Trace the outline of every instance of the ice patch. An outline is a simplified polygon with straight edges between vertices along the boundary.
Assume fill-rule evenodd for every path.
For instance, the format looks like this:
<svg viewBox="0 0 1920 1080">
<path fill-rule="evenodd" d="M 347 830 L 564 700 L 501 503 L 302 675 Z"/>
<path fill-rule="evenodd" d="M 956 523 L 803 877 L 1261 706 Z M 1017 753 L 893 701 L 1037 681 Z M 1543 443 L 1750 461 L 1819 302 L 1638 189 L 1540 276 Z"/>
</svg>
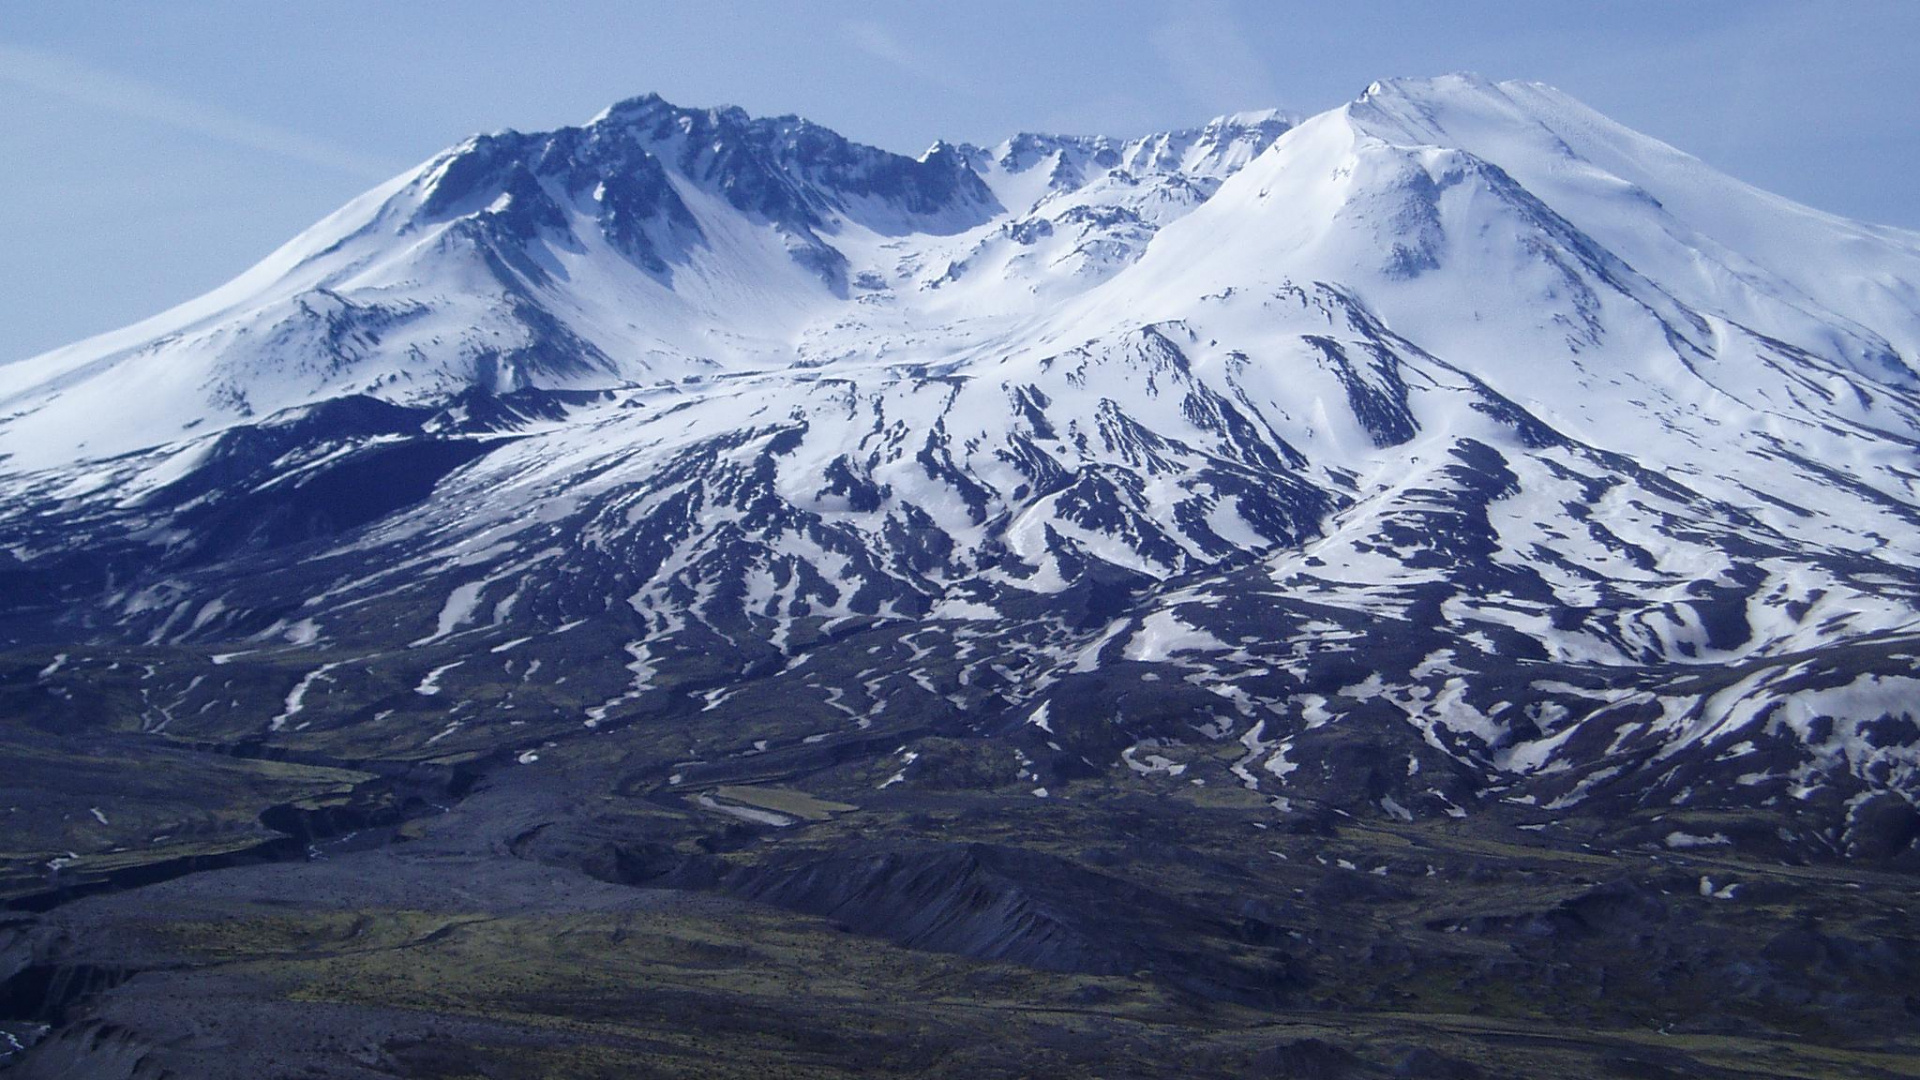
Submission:
<svg viewBox="0 0 1920 1080">
<path fill-rule="evenodd" d="M 426 696 L 432 696 L 437 695 L 441 692 L 440 679 L 448 672 L 463 665 L 466 661 L 462 660 L 431 669 L 414 689 L 414 693 Z"/>
<path fill-rule="evenodd" d="M 1142 619 L 1140 628 L 1129 641 L 1123 654 L 1128 660 L 1139 662 L 1163 662 L 1176 652 L 1229 652 L 1231 647 L 1210 633 L 1185 623 L 1172 611 L 1155 611 Z"/>
<path fill-rule="evenodd" d="M 421 647 L 449 636 L 459 627 L 471 622 L 480 600 L 481 594 L 488 582 L 483 580 L 459 585 L 451 591 L 438 616 L 435 632 L 410 643 L 411 648 Z"/>
<path fill-rule="evenodd" d="M 281 731 L 286 722 L 304 711 L 306 695 L 318 681 L 332 681 L 328 673 L 343 665 L 345 660 L 322 665 L 303 676 L 289 692 L 284 700 L 282 712 L 269 721 L 269 731 Z"/>
<path fill-rule="evenodd" d="M 1150 741 L 1127 747 L 1122 753 L 1123 762 L 1134 772 L 1141 775 L 1164 774 L 1173 777 L 1178 777 L 1186 771 L 1187 765 L 1173 760 L 1162 755 L 1149 753 L 1143 759 L 1137 758 L 1136 754 L 1142 746 L 1157 748 L 1157 744 Z"/>
<path fill-rule="evenodd" d="M 1669 849 L 1686 849 L 1703 847 L 1731 845 L 1733 841 L 1723 833 L 1716 832 L 1710 836 L 1701 836 L 1680 831 L 1673 831 L 1666 836 L 1664 842 Z"/>
</svg>

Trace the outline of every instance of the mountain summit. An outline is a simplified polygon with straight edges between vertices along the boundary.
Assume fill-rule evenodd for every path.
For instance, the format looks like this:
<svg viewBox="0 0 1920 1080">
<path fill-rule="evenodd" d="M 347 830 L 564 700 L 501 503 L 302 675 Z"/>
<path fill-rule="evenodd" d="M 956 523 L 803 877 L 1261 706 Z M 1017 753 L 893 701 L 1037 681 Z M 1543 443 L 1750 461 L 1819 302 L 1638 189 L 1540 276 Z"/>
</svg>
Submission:
<svg viewBox="0 0 1920 1080">
<path fill-rule="evenodd" d="M 883 332 L 954 321 L 920 307 L 977 306 L 982 316 L 1034 309 L 1039 286 L 1058 278 L 1075 291 L 1136 256 L 1159 225 L 1185 213 L 1289 126 L 1275 112 L 1223 118 L 1202 128 L 1129 141 L 1023 135 L 992 149 L 937 144 L 916 160 L 858 144 L 795 116 L 755 120 L 737 108 L 682 109 L 651 95 L 617 103 L 583 127 L 531 135 L 509 131 L 470 139 L 349 204 L 225 287 L 146 323 L 4 369 L 0 390 L 10 408 L 33 412 L 0 432 L 0 450 L 18 465 L 108 455 L 176 440 L 186 425 L 230 424 L 353 393 L 404 403 L 435 401 L 469 388 L 495 394 L 526 387 L 600 387 L 789 363 L 796 345 L 852 302 L 900 298 Z M 953 287 L 974 263 L 996 263 L 994 287 Z"/>
</svg>

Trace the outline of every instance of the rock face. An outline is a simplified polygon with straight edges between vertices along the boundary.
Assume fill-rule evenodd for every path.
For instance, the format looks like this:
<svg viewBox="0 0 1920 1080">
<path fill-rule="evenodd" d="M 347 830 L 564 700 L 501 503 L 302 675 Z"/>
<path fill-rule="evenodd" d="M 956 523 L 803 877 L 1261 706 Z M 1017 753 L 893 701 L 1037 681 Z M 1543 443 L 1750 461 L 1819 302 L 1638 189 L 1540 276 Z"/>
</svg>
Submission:
<svg viewBox="0 0 1920 1080">
<path fill-rule="evenodd" d="M 916 160 L 857 145 L 806 121 L 632 99 L 579 128 L 477 137 L 365 196 L 203 302 L 4 371 L 5 629 L 17 646 L 112 640 L 169 649 L 149 726 L 221 737 L 362 723 L 384 692 L 328 665 L 351 652 L 387 681 L 440 671 L 445 703 L 543 683 L 558 710 L 589 726 L 669 699 L 675 688 L 790 668 L 849 629 L 891 625 L 940 663 L 797 691 L 880 709 L 905 679 L 978 729 L 1018 731 L 1051 707 L 1070 753 L 1101 767 L 1151 740 L 1241 742 L 1244 786 L 1388 814 L 1454 814 L 1490 797 L 1558 809 L 1601 798 L 1696 809 L 1778 806 L 1793 823 L 1727 842 L 1885 858 L 1909 851 L 1920 739 L 1909 632 L 1917 617 L 1920 247 L 1913 235 L 1831 219 L 1744 187 L 1545 88 L 1458 78 L 1387 84 L 1310 121 L 1253 113 L 1135 141 L 1023 135 L 992 149 L 940 144 Z M 208 655 L 313 657 L 267 706 L 214 692 Z M 446 726 L 427 720 L 377 737 L 422 742 Z"/>
</svg>

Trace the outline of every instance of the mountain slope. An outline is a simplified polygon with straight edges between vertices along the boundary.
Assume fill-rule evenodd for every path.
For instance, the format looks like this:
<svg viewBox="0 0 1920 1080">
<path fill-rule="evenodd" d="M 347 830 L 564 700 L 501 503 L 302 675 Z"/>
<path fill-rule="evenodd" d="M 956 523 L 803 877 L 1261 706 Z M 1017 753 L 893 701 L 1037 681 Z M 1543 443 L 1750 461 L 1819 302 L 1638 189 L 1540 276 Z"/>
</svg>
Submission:
<svg viewBox="0 0 1920 1080">
<path fill-rule="evenodd" d="M 994 149 L 939 144 L 917 159 L 859 146 L 807 122 L 633 99 L 577 129 L 475 138 L 361 198 L 223 290 L 146 325 L 4 369 L 0 392 L 6 633 L 16 646 L 155 649 L 137 726 L 182 740 L 488 753 L 665 716 L 724 728 L 762 684 L 856 731 L 901 708 L 1020 746 L 1032 787 L 1055 791 L 1082 768 L 1164 771 L 1204 746 L 1244 747 L 1221 775 L 1281 812 L 1302 798 L 1376 815 L 1449 817 L 1513 806 L 1733 810 L 1771 804 L 1783 823 L 1725 839 L 1800 856 L 1861 848 L 1860 808 L 1894 805 L 1911 833 L 1920 750 L 1909 642 L 1920 629 L 1919 237 L 1834 219 L 1751 190 L 1542 86 L 1452 78 L 1377 84 L 1352 104 L 1300 122 L 1267 112 L 1133 141 L 1022 135 Z"/>
</svg>

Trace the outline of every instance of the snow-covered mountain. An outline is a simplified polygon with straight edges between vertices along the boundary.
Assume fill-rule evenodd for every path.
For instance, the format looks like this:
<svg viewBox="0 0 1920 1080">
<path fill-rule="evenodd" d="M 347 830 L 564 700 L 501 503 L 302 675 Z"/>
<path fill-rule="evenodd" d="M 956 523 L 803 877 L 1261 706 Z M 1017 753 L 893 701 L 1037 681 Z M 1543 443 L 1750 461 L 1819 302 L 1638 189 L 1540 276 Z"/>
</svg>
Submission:
<svg viewBox="0 0 1920 1080">
<path fill-rule="evenodd" d="M 495 750 L 663 715 L 706 724 L 775 699 L 853 730 L 901 710 L 1012 741 L 1039 795 L 1089 767 L 1177 774 L 1198 754 L 1218 757 L 1278 815 L 1303 799 L 1390 817 L 1630 807 L 1647 843 L 1889 855 L 1911 847 L 1920 813 L 1920 235 L 1826 216 L 1743 185 L 1542 85 L 1452 77 L 1376 84 L 1349 105 L 1303 120 L 1260 112 L 1137 140 L 1021 135 L 993 148 L 938 143 L 917 159 L 860 146 L 805 121 L 628 100 L 579 128 L 476 137 L 366 194 L 215 293 L 134 327 L 0 369 L 0 631 L 18 647 L 134 649 L 149 666 L 141 724 L 172 738 L 300 743 L 317 731 L 383 748 Z M 1771 817 L 1698 832 L 1649 824 L 1666 814 L 1759 807 Z"/>
</svg>

